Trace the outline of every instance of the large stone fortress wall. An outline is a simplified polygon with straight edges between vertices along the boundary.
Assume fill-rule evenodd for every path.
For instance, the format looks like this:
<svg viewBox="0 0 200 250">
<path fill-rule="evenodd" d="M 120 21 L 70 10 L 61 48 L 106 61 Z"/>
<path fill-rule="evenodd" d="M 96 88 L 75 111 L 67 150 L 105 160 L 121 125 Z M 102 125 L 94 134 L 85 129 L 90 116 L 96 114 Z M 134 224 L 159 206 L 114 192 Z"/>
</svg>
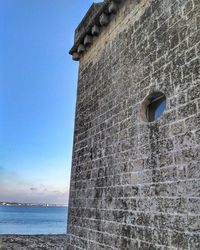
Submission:
<svg viewBox="0 0 200 250">
<path fill-rule="evenodd" d="M 200 249 L 200 56 L 200 0 L 125 0 L 120 3 L 118 12 L 111 17 L 108 26 L 102 27 L 98 37 L 94 37 L 91 45 L 81 54 L 73 56 L 80 61 L 72 169 L 69 210 L 67 250 L 105 250 L 186 249 L 195 250 Z M 167 107 L 161 118 L 153 122 L 144 121 L 141 112 L 141 106 L 145 97 L 155 91 L 161 91 L 166 95 Z"/>
</svg>

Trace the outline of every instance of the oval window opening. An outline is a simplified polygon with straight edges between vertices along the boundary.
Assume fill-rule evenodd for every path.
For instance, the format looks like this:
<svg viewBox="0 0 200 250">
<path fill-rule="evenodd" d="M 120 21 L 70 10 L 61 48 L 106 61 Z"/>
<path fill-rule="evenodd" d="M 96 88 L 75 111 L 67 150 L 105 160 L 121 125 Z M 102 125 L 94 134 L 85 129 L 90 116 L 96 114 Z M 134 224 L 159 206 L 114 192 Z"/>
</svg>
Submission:
<svg viewBox="0 0 200 250">
<path fill-rule="evenodd" d="M 164 111 L 165 111 L 166 107 L 166 96 L 161 92 L 154 92 L 147 97 L 143 103 L 142 108 L 142 113 L 143 118 L 145 115 L 145 120 L 152 122 L 160 118 Z"/>
</svg>

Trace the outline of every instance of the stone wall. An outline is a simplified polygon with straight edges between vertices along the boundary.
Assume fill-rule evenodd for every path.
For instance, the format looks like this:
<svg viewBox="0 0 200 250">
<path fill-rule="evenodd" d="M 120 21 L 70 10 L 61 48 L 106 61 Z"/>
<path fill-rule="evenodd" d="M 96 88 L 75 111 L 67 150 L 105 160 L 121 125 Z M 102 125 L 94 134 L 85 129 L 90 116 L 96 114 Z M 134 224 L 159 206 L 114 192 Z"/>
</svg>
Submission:
<svg viewBox="0 0 200 250">
<path fill-rule="evenodd" d="M 122 5 L 107 27 L 103 28 L 99 37 L 95 38 L 91 47 L 81 56 L 80 63 L 74 139 L 69 210 L 67 250 L 105 250 L 186 249 L 195 250 L 200 249 L 200 56 L 200 0 L 141 0 L 139 4 L 137 0 L 126 0 Z M 141 106 L 145 97 L 155 91 L 161 91 L 167 96 L 167 107 L 162 117 L 158 120 L 150 123 L 143 120 L 141 116 Z"/>
</svg>

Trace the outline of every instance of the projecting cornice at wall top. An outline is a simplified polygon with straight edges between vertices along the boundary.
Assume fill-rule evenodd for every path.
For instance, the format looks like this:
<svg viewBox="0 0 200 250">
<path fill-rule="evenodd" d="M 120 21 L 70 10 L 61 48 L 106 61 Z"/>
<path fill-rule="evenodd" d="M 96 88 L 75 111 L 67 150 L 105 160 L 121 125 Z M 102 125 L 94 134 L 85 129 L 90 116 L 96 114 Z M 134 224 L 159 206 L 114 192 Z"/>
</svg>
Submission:
<svg viewBox="0 0 200 250">
<path fill-rule="evenodd" d="M 116 14 L 121 5 L 124 0 L 104 0 L 103 2 L 99 3 L 93 3 L 92 5 L 79 25 L 76 30 L 75 33 L 74 45 L 73 46 L 69 52 L 72 56 L 73 60 L 78 61 L 83 53 L 84 53 L 87 47 L 91 45 L 93 41 L 93 37 L 99 35 L 102 28 L 108 25 L 110 21 L 112 18 L 112 16 Z"/>
</svg>

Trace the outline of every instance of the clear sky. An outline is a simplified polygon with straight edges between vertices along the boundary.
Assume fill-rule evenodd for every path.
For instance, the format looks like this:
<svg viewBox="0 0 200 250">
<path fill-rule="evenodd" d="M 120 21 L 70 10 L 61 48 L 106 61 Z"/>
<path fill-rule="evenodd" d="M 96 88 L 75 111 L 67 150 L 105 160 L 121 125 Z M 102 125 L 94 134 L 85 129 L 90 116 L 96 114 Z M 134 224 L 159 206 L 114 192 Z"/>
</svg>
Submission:
<svg viewBox="0 0 200 250">
<path fill-rule="evenodd" d="M 93 1 L 89 0 L 0 0 L 0 201 L 37 202 L 45 202 L 67 204 L 71 166 L 71 161 L 74 121 L 78 67 L 78 63 L 71 60 L 68 52 L 73 44 L 74 31 Z"/>
</svg>

